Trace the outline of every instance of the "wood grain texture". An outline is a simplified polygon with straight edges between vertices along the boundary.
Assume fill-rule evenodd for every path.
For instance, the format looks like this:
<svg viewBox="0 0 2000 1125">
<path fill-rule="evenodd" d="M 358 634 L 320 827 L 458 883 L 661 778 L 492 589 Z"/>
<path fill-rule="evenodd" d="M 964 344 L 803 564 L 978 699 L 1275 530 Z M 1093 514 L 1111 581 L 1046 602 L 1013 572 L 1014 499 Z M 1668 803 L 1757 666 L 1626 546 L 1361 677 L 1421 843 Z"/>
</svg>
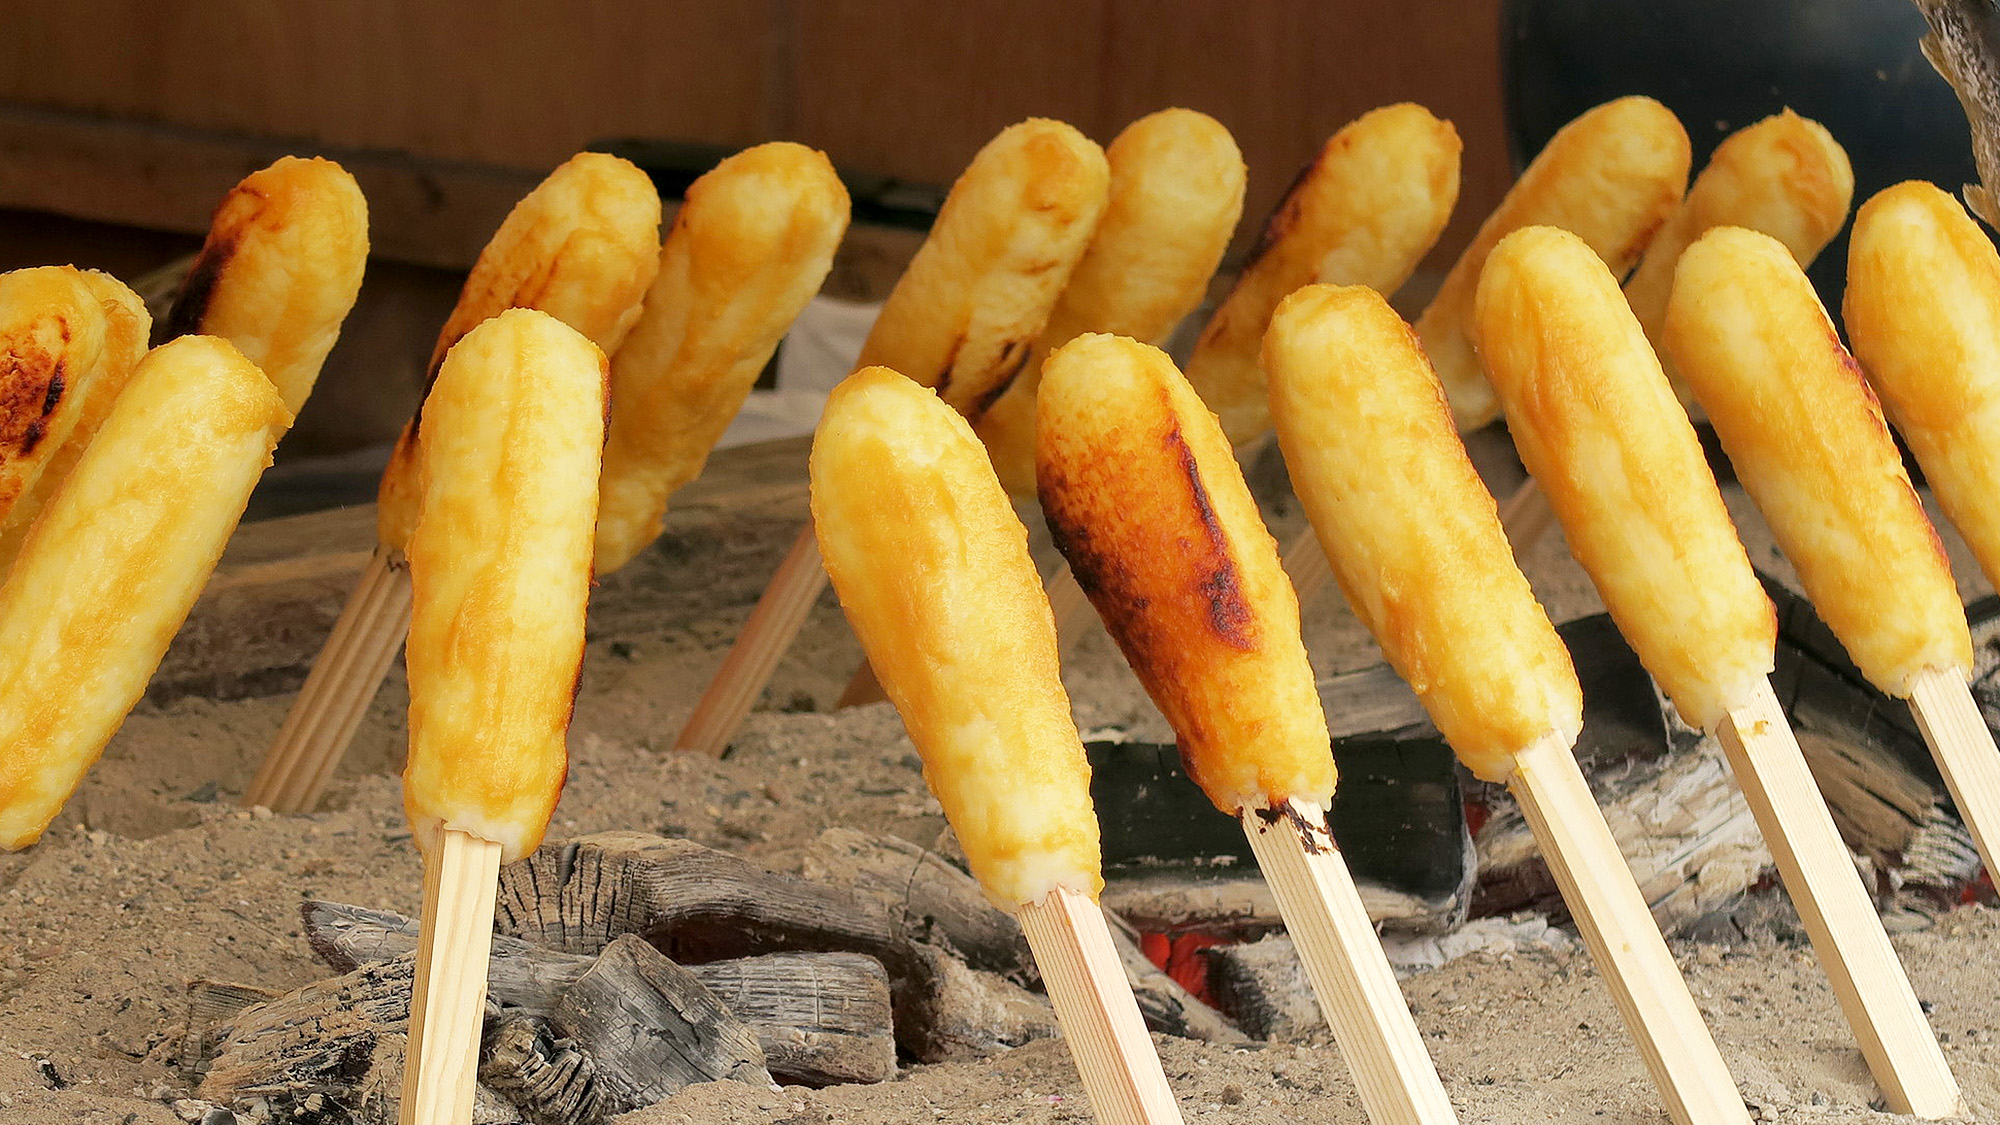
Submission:
<svg viewBox="0 0 2000 1125">
<path fill-rule="evenodd" d="M 781 953 L 688 966 L 687 971 L 755 1032 L 771 1075 L 783 1082 L 812 1086 L 841 1082 L 877 1082 L 894 1076 L 896 1056 L 888 979 L 879 962 L 864 955 L 848 953 Z M 335 971 L 352 972 L 369 963 L 396 960 L 416 949 L 417 923 L 400 915 L 332 902 L 308 901 L 301 911 L 313 950 Z M 508 935 L 495 935 L 488 970 L 488 998 L 495 1004 L 531 1017 L 547 1018 L 563 993 L 593 966 L 593 957 L 545 949 Z"/>
<path fill-rule="evenodd" d="M 1458 1120 L 1319 807 L 1295 799 L 1276 809 L 1247 809 L 1240 818 L 1257 860 L 1279 903 L 1322 1010 L 1353 1076 L 1370 1120 L 1388 1125 L 1451 1125 Z"/>
<path fill-rule="evenodd" d="M 399 1118 L 401 1125 L 471 1125 L 483 1014 L 493 899 L 502 846 L 454 829 L 444 829 L 425 856 L 424 900 Z"/>
<path fill-rule="evenodd" d="M 1989 875 L 2000 869 L 2000 789 L 2000 752 L 1960 669 L 1930 669 L 1916 677 L 1910 699 L 1910 707 L 1938 765 L 1963 822 L 1974 837 Z"/>
<path fill-rule="evenodd" d="M 1751 699 L 1731 709 L 1716 731 L 1824 970 L 1863 1054 L 1892 1112 L 1935 1118 L 1949 1117 L 1960 1110 L 1959 1091 L 1901 965 L 1812 778 L 1781 707 L 1766 681 Z"/>
<path fill-rule="evenodd" d="M 740 147 L 769 139 L 798 139 L 864 171 L 944 184 L 998 128 L 1033 114 L 1060 117 L 1102 142 L 1141 115 L 1175 104 L 1211 113 L 1237 136 L 1251 173 L 1245 215 L 1264 216 L 1300 167 L 1339 125 L 1378 105 L 1415 99 L 1454 123 L 1467 146 L 1460 212 L 1430 262 L 1447 266 L 1513 179 L 1499 102 L 1498 0 L 1453 0 L 1415 8 L 1353 1 L 1271 0 L 1247 8 L 1192 0 L 979 1 L 942 7 L 915 0 L 732 0 L 693 6 L 594 0 L 566 7 L 559 19 L 543 6 L 374 0 L 332 5 L 268 5 L 249 0 L 166 7 L 135 0 L 24 0 L 11 6 L 0 61 L 0 101 L 24 110 L 221 137 L 283 139 L 296 148 L 370 150 L 505 172 L 546 169 L 592 139 L 645 136 Z M 218 169 L 206 189 L 161 193 L 179 177 L 175 164 L 125 165 L 145 178 L 96 189 L 99 202 L 138 224 L 200 230 L 215 197 L 277 151 Z M 433 238 L 422 223 L 439 217 L 414 176 L 391 205 L 356 167 L 375 214 L 378 244 Z M 17 207 L 39 183 L 31 163 L 18 176 L 0 168 L 0 203 Z M 525 186 L 501 192 L 483 222 L 487 230 Z M 182 224 L 146 218 L 171 206 L 186 213 Z M 446 204 L 461 186 L 437 181 Z"/>
<path fill-rule="evenodd" d="M 1622 1016 L 1666 1102 L 1669 1115 L 1679 1124 L 1749 1122 L 1744 1103 L 1660 932 L 1567 744 L 1547 737 L 1520 752 L 1508 784 L 1523 809 Z"/>
<path fill-rule="evenodd" d="M 1059 886 L 1043 899 L 1020 908 L 1017 915 L 1033 951 L 1097 1120 L 1104 1125 L 1181 1125 L 1181 1114 L 1127 984 L 1103 914 L 1090 898 Z"/>
</svg>

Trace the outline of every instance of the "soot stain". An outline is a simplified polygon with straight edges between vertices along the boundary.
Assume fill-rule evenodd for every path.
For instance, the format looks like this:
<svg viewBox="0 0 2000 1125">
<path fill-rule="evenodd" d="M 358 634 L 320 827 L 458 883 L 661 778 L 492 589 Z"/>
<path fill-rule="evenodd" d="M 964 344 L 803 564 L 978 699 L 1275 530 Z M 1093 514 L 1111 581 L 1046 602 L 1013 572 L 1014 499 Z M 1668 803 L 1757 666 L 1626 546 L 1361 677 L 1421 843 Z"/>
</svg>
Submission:
<svg viewBox="0 0 2000 1125">
<path fill-rule="evenodd" d="M 1252 630 L 1252 614 L 1242 592 L 1241 573 L 1229 550 L 1229 543 L 1201 477 L 1198 464 L 1179 427 L 1176 423 L 1167 433 L 1164 440 L 1176 457 L 1182 473 L 1188 482 L 1196 512 L 1210 543 L 1212 560 L 1199 582 L 1199 589 L 1207 602 L 1208 622 L 1211 631 L 1225 643 L 1240 650 L 1251 651 L 1255 646 Z"/>
<path fill-rule="evenodd" d="M 199 333 L 221 277 L 238 251 L 239 243 L 234 237 L 222 237 L 205 244 L 185 280 L 181 291 L 166 317 L 160 342 L 166 342 L 187 335 Z"/>
<path fill-rule="evenodd" d="M 1032 353 L 1031 343 L 1023 339 L 1009 340 L 1002 348 L 995 365 L 1000 374 L 991 387 L 978 397 L 968 417 L 975 421 L 992 407 L 995 402 L 1010 389 L 1025 367 Z"/>
</svg>

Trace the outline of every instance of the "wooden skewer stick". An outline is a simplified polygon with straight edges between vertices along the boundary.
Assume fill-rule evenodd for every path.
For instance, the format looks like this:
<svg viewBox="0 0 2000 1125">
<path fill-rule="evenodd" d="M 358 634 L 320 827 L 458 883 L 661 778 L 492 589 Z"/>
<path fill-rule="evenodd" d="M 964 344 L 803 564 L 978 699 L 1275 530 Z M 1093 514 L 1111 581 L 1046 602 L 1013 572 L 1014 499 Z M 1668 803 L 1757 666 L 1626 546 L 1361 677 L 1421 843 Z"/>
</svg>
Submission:
<svg viewBox="0 0 2000 1125">
<path fill-rule="evenodd" d="M 809 523 L 800 533 L 764 591 L 724 661 L 675 741 L 675 749 L 720 757 L 757 700 L 828 582 L 813 528 Z"/>
<path fill-rule="evenodd" d="M 1749 1122 L 1745 1105 L 1567 744 L 1548 736 L 1519 753 L 1509 784 L 1592 954 L 1675 1122 L 1685 1125 Z"/>
<path fill-rule="evenodd" d="M 412 595 L 408 568 L 399 549 L 378 545 L 257 772 L 241 799 L 244 807 L 263 806 L 280 813 L 307 813 L 316 807 L 404 641 L 410 626 Z"/>
<path fill-rule="evenodd" d="M 1337 1043 L 1352 1072 L 1369 1119 L 1377 1125 L 1436 1125 L 1457 1119 L 1349 873 L 1317 805 L 1295 799 L 1275 810 L 1246 810 L 1240 818 L 1260 868 L 1272 890 Z"/>
<path fill-rule="evenodd" d="M 1892 1112 L 1935 1119 L 1956 1114 L 1960 1100 L 1958 1088 L 1803 757 L 1780 704 L 1766 678 L 1748 703 L 1730 711 L 1716 730 L 1744 794 L 1864 1056 Z"/>
<path fill-rule="evenodd" d="M 1913 684 L 1910 705 L 1962 818 L 1973 836 L 1988 873 L 2000 880 L 2000 819 L 2000 752 L 1960 669 L 1930 669 L 1920 675 Z"/>
<path fill-rule="evenodd" d="M 1100 908 L 1087 896 L 1059 887 L 1039 901 L 1021 907 L 1017 913 L 1098 1121 L 1105 1125 L 1177 1125 L 1183 1120 L 1140 1014 Z"/>
<path fill-rule="evenodd" d="M 425 888 L 399 1125 L 471 1125 L 501 847 L 462 831 L 446 829 L 425 858 Z"/>
</svg>

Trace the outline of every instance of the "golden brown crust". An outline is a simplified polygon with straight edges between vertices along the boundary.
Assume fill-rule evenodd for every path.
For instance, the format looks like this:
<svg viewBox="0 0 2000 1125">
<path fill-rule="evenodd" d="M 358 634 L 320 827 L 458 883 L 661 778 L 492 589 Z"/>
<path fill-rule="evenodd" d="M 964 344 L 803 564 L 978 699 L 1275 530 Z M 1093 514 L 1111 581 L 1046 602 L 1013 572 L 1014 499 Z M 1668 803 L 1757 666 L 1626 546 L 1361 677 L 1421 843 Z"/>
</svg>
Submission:
<svg viewBox="0 0 2000 1125">
<path fill-rule="evenodd" d="M 1752 570 L 1693 432 L 1612 275 L 1592 248 L 1567 230 L 1528 226 L 1495 246 L 1478 287 L 1475 314 L 1483 362 L 1505 408 L 1516 447 L 1560 519 L 1572 552 L 1588 571 L 1603 601 L 1644 664 L 1689 723 L 1707 729 L 1742 702 L 1774 665 L 1776 614 Z"/>
<path fill-rule="evenodd" d="M 1669 110 L 1649 97 L 1624 97 L 1589 110 L 1557 132 L 1481 227 L 1415 325 L 1451 403 L 1461 432 L 1486 424 L 1499 411 L 1493 392 L 1483 379 L 1472 330 L 1475 293 L 1486 257 L 1506 234 L 1529 225 L 1549 225 L 1573 232 L 1597 253 L 1615 277 L 1623 277 L 1682 200 L 1692 155 L 1684 128 Z"/>
<path fill-rule="evenodd" d="M 449 349 L 472 328 L 510 307 L 540 310 L 583 334 L 608 355 L 616 351 L 639 316 L 642 299 L 659 269 L 661 203 L 647 175 L 627 160 L 588 151 L 566 161 L 515 206 L 477 259 L 437 340 L 427 371 L 433 379 Z M 387 546 L 403 546 L 414 527 L 418 503 L 416 438 L 422 410 L 405 429 L 384 474 L 378 498 L 378 539 Z"/>
<path fill-rule="evenodd" d="M 1057 885 L 1093 895 L 1101 888 L 1097 823 L 1089 795 L 1089 770 L 1058 673 L 1054 623 L 1026 544 L 1026 535 L 969 425 L 928 391 L 888 369 L 867 367 L 834 390 L 815 437 L 811 462 L 813 514 L 825 565 L 853 628 L 925 762 L 925 776 L 957 834 L 973 873 L 994 903 L 1008 909 L 1038 901 Z"/>
<path fill-rule="evenodd" d="M 1716 149 L 1675 212 L 1655 236 L 1623 290 L 1684 406 L 1695 406 L 1695 398 L 1663 350 L 1661 336 L 1676 265 L 1682 253 L 1707 230 L 1720 226 L 1742 227 L 1773 236 L 1785 245 L 1801 266 L 1809 265 L 1845 222 L 1852 201 L 1853 173 L 1846 153 L 1824 127 L 1787 109 L 1728 135 Z"/>
<path fill-rule="evenodd" d="M 1447 741 L 1475 776 L 1499 783 L 1512 773 L 1515 755 L 1542 737 L 1573 743 L 1583 723 L 1580 689 L 1566 649 L 1515 562 L 1495 506 L 1456 436 L 1447 402 L 1413 333 L 1375 290 L 1315 285 L 1297 291 L 1280 304 L 1267 333 L 1263 352 L 1276 427 L 1293 485 L 1355 613 L 1369 628 L 1389 661 L 1414 689 Z"/>
<path fill-rule="evenodd" d="M 1041 503 L 1056 543 L 1147 690 L 1177 732 L 1185 767 L 1219 808 L 1232 815 L 1298 798 L 1325 805 L 1336 783 L 1330 740 L 1300 635 L 1298 602 L 1220 426 L 1162 351 L 1126 338 L 1087 334 L 1056 350 L 1045 367 L 1039 403 L 1038 481 Z"/>
<path fill-rule="evenodd" d="M 1240 218 L 1247 174 L 1240 152 L 1226 128 L 1209 116 L 1187 109 L 1167 109 L 1141 118 L 1125 128 L 1106 150 L 1110 171 L 1108 204 L 1083 257 L 1070 277 L 1019 376 L 977 421 L 976 430 L 986 446 L 1000 480 L 1012 496 L 1031 496 L 1034 490 L 1034 399 L 1047 353 L 1086 331 L 1112 333 L 1156 343 L 1199 304 Z"/>
<path fill-rule="evenodd" d="M 1271 425 L 1263 374 L 1258 365 L 1260 344 L 1274 308 L 1289 293 L 1311 282 L 1368 286 L 1388 295 L 1400 287 L 1442 233 L 1458 195 L 1461 142 L 1453 127 L 1417 104 L 1403 103 L 1370 111 L 1338 131 L 1303 171 L 1269 218 L 1232 291 L 1204 329 L 1188 364 L 1187 379 L 1218 417 L 1233 444 L 1256 439 Z"/>
<path fill-rule="evenodd" d="M 32 524 L 97 432 L 145 351 L 151 321 L 140 298 L 108 275 L 65 267 L 28 268 L 0 275 L 0 576 L 11 565 Z"/>
<path fill-rule="evenodd" d="M 31 532 L 0 594 L 0 650 L 10 654 L 0 666 L 0 848 L 14 850 L 33 843 L 69 797 L 141 694 L 216 563 L 290 417 L 269 381 L 224 340 L 192 335 L 157 348 L 140 363 L 115 407 Z"/>
<path fill-rule="evenodd" d="M 1031 118 L 1004 130 L 981 149 L 955 183 L 929 234 L 884 305 L 860 353 L 857 366 L 887 366 L 934 390 L 963 415 L 976 420 L 1020 372 L 1058 297 L 1083 254 L 1106 206 L 1109 171 L 1102 149 L 1066 123 Z"/>
<path fill-rule="evenodd" d="M 1787 246 L 1767 236 L 1737 227 L 1715 227 L 1688 249 L 1681 258 L 1663 329 L 1665 344 L 1707 413 L 1744 486 L 1755 500 L 1818 611 L 1871 683 L 1891 696 L 1908 697 L 1916 677 L 1928 669 L 1971 669 L 1971 640 L 1949 564 L 1869 389 Z"/>
<path fill-rule="evenodd" d="M 2000 582 L 2000 382 L 2000 257 L 1986 233 L 1950 195 L 1927 183 L 1911 181 L 1886 188 L 1858 211 L 1850 243 L 1844 318 L 1853 346 L 1887 413 L 1915 455 L 1940 506 L 1965 539 L 1989 580 Z"/>
<path fill-rule="evenodd" d="M 503 862 L 512 862 L 538 847 L 567 775 L 565 737 L 581 666 L 608 373 L 603 353 L 587 338 L 543 312 L 517 309 L 505 312 L 467 333 L 443 363 L 422 420 L 421 513 L 407 548 L 414 598 L 407 650 L 410 745 L 403 783 L 406 809 L 419 843 L 428 847 L 442 826 L 502 844 Z"/>
<path fill-rule="evenodd" d="M 227 194 L 214 213 L 206 240 L 164 325 L 168 338 L 197 333 L 227 338 L 271 379 L 294 416 L 303 406 L 358 294 L 368 254 L 367 205 L 354 180 L 337 162 L 286 157 L 247 177 Z"/>
<path fill-rule="evenodd" d="M 750 148 L 726 159 L 691 185 L 665 240 L 658 277 L 647 294 L 639 321 L 612 359 L 612 416 L 606 444 L 596 539 L 597 573 L 616 571 L 658 536 L 671 493 L 697 476 L 711 449 L 729 425 L 788 328 L 823 282 L 849 217 L 849 198 L 825 155 L 799 144 L 773 143 Z"/>
</svg>

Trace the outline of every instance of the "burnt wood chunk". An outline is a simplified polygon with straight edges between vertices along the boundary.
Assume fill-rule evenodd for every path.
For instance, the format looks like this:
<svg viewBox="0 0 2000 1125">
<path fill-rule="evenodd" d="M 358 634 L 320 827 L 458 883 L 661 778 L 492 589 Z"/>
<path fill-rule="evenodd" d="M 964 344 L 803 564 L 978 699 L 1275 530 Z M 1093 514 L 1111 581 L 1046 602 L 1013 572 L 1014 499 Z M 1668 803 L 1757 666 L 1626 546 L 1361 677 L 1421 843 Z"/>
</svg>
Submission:
<svg viewBox="0 0 2000 1125">
<path fill-rule="evenodd" d="M 395 1125 L 401 1092 L 403 1059 L 415 969 L 414 958 L 403 958 L 316 983 L 241 1011 L 229 1025 L 215 1029 L 222 1044 L 196 1091 L 199 1098 L 246 1111 L 259 1102 L 273 1121 L 335 1121 L 366 1125 Z M 482 1086 L 478 1092 L 474 1120 L 481 1125 L 502 1125 L 524 1121 L 511 1103 Z"/>
<path fill-rule="evenodd" d="M 690 973 L 634 934 L 614 939 L 591 968 L 561 995 L 548 1023 L 556 1037 L 566 1039 L 593 1062 L 597 1106 L 608 1117 L 653 1104 L 687 1084 L 728 1079 L 773 1087 L 754 1033 Z"/>
<path fill-rule="evenodd" d="M 896 1019 L 906 1049 L 920 1062 L 935 1063 L 963 1057 L 986 1055 L 1059 1034 L 1054 1012 L 1045 997 L 1028 991 L 996 974 L 974 970 L 947 951 L 935 946 L 919 946 L 918 953 L 927 970 L 915 976 L 913 986 L 897 990 Z"/>
<path fill-rule="evenodd" d="M 848 951 L 874 955 L 898 974 L 908 960 L 908 946 L 890 912 L 879 899 L 764 870 L 744 860 L 691 842 L 628 832 L 610 832 L 547 846 L 501 871 L 496 912 L 500 932 L 565 952 L 593 955 L 623 934 L 636 934 L 677 962 L 689 964 L 778 951 Z"/>
<path fill-rule="evenodd" d="M 554 1039 L 542 1021 L 522 1016 L 506 1016 L 489 1024 L 484 1034 L 478 1075 L 480 1082 L 515 1103 L 534 1125 L 580 1125 L 602 1121 L 606 1116 L 592 1060 L 567 1041 Z"/>
<path fill-rule="evenodd" d="M 1204 951 L 1210 988 L 1223 1010 L 1249 1034 L 1260 1039 L 1296 1040 L 1322 1027 L 1324 1020 L 1293 943 L 1284 935 L 1272 935 L 1255 942 L 1212 947 Z"/>
<path fill-rule="evenodd" d="M 884 898 L 905 937 L 946 945 L 974 968 L 1004 973 L 1019 983 L 1037 984 L 1038 978 L 1018 922 L 986 901 L 975 880 L 937 853 L 896 837 L 837 827 L 822 834 L 805 855 L 804 872 L 808 877 L 847 885 Z M 1242 1041 L 1241 1033 L 1143 956 L 1133 935 L 1125 933 L 1114 917 L 1113 936 L 1148 1028 L 1162 1033 L 1213 1041 Z M 945 968 L 918 945 L 921 968 L 909 989 L 898 992 L 898 1024 L 908 1049 L 918 1058 L 931 1062 L 939 1044 L 971 1044 L 965 1049 L 990 1050 L 989 1040 L 948 1028 L 934 1031 L 921 1024 L 941 1011 L 939 997 L 960 988 L 956 982 L 928 979 Z M 991 996 L 1004 992 L 997 983 L 983 986 Z"/>
<path fill-rule="evenodd" d="M 822 833 L 805 852 L 802 873 L 806 878 L 876 895 L 886 902 L 899 934 L 906 940 L 947 944 L 976 969 L 1013 974 L 1032 971 L 1032 959 L 1018 922 L 986 900 L 975 879 L 937 853 L 897 837 L 835 827 Z"/>
<path fill-rule="evenodd" d="M 221 1045 L 217 1032 L 224 1031 L 242 1009 L 277 998 L 279 993 L 255 987 L 208 980 L 196 980 L 189 983 L 187 990 L 189 1012 L 178 1060 L 181 1070 L 190 1077 L 198 1080 Z"/>
<path fill-rule="evenodd" d="M 615 942 L 558 996 L 545 1019 L 489 1005 L 476 1121 L 498 1124 L 526 1120 L 536 1125 L 593 1125 L 660 1100 L 686 1084 L 727 1078 L 770 1086 L 755 1034 L 694 977 L 634 936 Z M 409 955 L 367 965 L 245 1009 L 215 1031 L 222 1043 L 197 1091 L 207 1100 L 245 1110 L 262 1101 L 275 1121 L 318 1121 L 389 1125 L 396 1122 L 416 960 Z"/>
<path fill-rule="evenodd" d="M 690 966 L 687 970 L 754 1031 L 771 1074 L 781 1082 L 809 1086 L 886 1080 L 895 1074 L 896 1051 L 888 976 L 879 962 L 866 955 L 846 953 L 783 953 Z M 488 974 L 488 999 L 508 1016 L 550 1017 L 560 996 L 592 967 L 594 958 L 542 949 L 520 939 L 495 934 Z M 415 951 L 419 923 L 402 915 L 316 900 L 302 907 L 307 935 L 317 954 L 338 972 L 369 961 L 394 959 Z M 557 1065 L 556 1056 L 543 1051 L 547 1065 Z"/>
<path fill-rule="evenodd" d="M 846 953 L 779 953 L 688 967 L 690 972 L 755 1031 L 771 1074 L 784 1083 L 817 1087 L 840 1083 L 872 1083 L 892 1079 L 896 1070 L 897 1046 L 892 1019 L 890 982 L 880 962 L 866 955 Z"/>
</svg>

